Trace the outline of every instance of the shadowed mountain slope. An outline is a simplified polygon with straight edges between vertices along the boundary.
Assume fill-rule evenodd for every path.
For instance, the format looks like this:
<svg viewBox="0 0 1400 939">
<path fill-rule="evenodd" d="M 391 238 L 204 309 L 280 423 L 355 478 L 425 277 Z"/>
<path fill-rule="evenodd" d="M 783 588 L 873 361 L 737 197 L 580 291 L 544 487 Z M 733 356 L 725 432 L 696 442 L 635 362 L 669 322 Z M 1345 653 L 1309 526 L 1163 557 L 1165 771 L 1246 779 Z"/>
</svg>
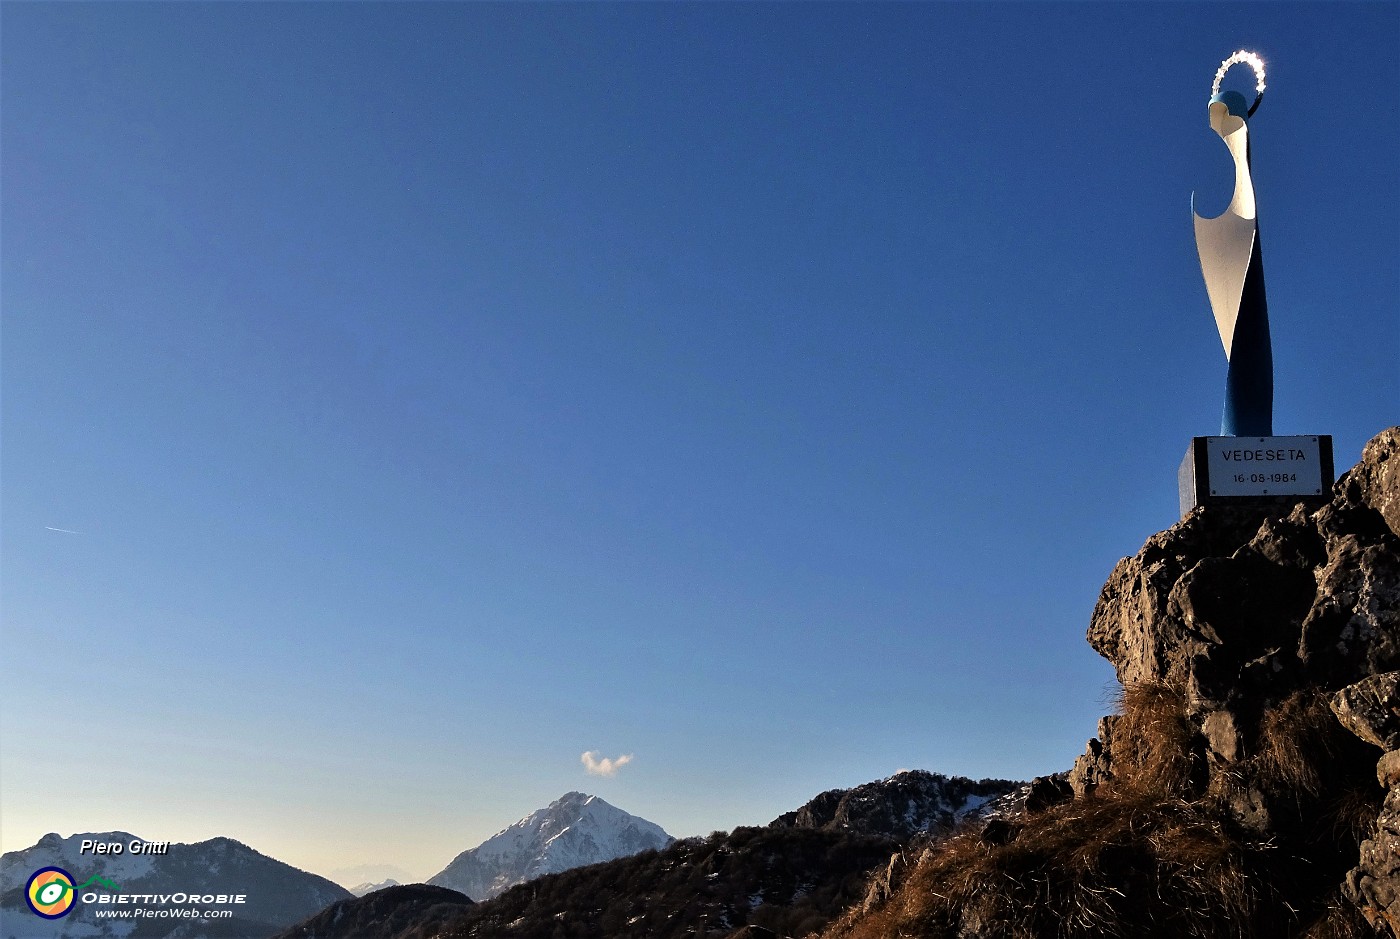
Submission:
<svg viewBox="0 0 1400 939">
<path fill-rule="evenodd" d="M 471 900 L 459 892 L 433 885 L 415 884 L 390 886 L 361 896 L 337 902 L 309 919 L 279 934 L 275 939 L 330 939 L 335 936 L 359 939 L 395 939 L 408 933 L 433 932 L 473 905 Z"/>
</svg>

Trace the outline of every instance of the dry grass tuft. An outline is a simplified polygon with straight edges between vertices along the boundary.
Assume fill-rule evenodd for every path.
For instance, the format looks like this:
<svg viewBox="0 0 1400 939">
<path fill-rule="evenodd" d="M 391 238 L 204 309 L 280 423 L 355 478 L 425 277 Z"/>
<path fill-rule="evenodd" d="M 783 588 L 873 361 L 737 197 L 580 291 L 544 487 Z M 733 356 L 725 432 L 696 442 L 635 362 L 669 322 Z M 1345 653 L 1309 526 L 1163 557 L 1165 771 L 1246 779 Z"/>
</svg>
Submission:
<svg viewBox="0 0 1400 939">
<path fill-rule="evenodd" d="M 1326 698 L 1322 693 L 1299 691 L 1264 713 L 1260 719 L 1257 748 L 1252 768 L 1260 784 L 1273 791 L 1289 791 L 1299 795 L 1316 796 L 1321 792 L 1325 770 L 1338 755 L 1337 739 L 1343 731 L 1328 706 Z"/>
<path fill-rule="evenodd" d="M 1382 931 L 1375 928 L 1363 917 L 1354 904 L 1341 896 L 1339 892 L 1335 892 L 1328 898 L 1323 914 L 1304 932 L 1300 935 L 1300 939 L 1380 939 L 1388 935 L 1388 931 Z"/>
<path fill-rule="evenodd" d="M 1361 841 L 1371 833 L 1385 794 L 1374 777 L 1375 753 L 1343 728 L 1330 711 L 1325 694 L 1299 691 L 1261 715 L 1255 755 L 1241 767 L 1253 785 L 1266 794 L 1274 808 L 1276 825 L 1295 825 L 1299 836 L 1309 841 L 1308 852 L 1316 861 L 1318 852 L 1335 857 L 1355 857 Z"/>
<path fill-rule="evenodd" d="M 1360 843 L 1374 834 L 1384 798 L 1384 792 L 1375 784 L 1347 788 L 1328 801 L 1321 816 L 1327 830 L 1322 833 L 1338 843 L 1359 849 Z"/>
<path fill-rule="evenodd" d="M 1187 716 L 1186 696 L 1182 691 L 1163 683 L 1145 682 L 1124 687 L 1117 706 L 1121 716 L 1115 727 L 1111 753 L 1116 784 L 1170 798 L 1186 796 L 1196 791 L 1202 776 L 1202 760 L 1194 745 L 1196 733 Z"/>
</svg>

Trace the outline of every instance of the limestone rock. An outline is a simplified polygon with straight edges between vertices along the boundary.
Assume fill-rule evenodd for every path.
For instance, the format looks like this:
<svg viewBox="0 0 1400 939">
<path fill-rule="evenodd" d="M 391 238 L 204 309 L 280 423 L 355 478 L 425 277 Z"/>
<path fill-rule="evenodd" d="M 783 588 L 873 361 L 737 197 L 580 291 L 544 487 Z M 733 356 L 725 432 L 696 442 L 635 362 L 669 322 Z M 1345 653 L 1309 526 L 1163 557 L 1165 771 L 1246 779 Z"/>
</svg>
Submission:
<svg viewBox="0 0 1400 939">
<path fill-rule="evenodd" d="M 1176 525 L 1149 538 L 1136 557 L 1120 560 L 1102 590 L 1092 616 L 1087 638 L 1091 646 L 1113 664 L 1123 685 L 1157 681 L 1184 683 L 1191 670 L 1190 661 L 1208 653 L 1207 638 L 1199 635 L 1170 602 L 1173 590 L 1184 576 L 1206 558 L 1227 558 L 1252 538 L 1274 507 L 1214 505 L 1196 507 Z"/>
<path fill-rule="evenodd" d="M 1347 874 L 1342 890 L 1344 895 L 1353 901 L 1372 925 L 1387 928 L 1392 935 L 1400 936 L 1400 789 L 1390 788 L 1378 820 L 1375 836 L 1361 843 L 1359 865 Z"/>
<path fill-rule="evenodd" d="M 1389 751 L 1383 755 L 1377 763 L 1377 781 L 1383 788 L 1388 789 L 1400 785 L 1400 751 Z"/>
<path fill-rule="evenodd" d="M 1361 462 L 1347 475 L 1348 485 L 1355 485 L 1357 497 L 1382 517 L 1393 534 L 1400 536 L 1400 428 L 1391 428 L 1372 439 L 1364 449 Z"/>
<path fill-rule="evenodd" d="M 1212 756 L 1221 761 L 1234 762 L 1242 756 L 1241 738 L 1235 715 L 1229 711 L 1222 710 L 1210 712 L 1202 722 L 1202 731 Z"/>
<path fill-rule="evenodd" d="M 1083 798 L 1091 794 L 1099 786 L 1110 780 L 1112 776 L 1109 753 L 1112 739 L 1112 727 L 1119 719 L 1117 715 L 1109 715 L 1100 719 L 1098 726 L 1098 735 L 1087 742 L 1085 752 L 1076 761 L 1068 776 L 1068 782 L 1076 798 Z"/>
<path fill-rule="evenodd" d="M 922 852 L 903 850 L 893 853 L 884 869 L 873 874 L 870 878 L 865 896 L 857 907 L 862 913 L 869 912 L 892 897 L 921 857 L 929 849 L 925 848 Z"/>
<path fill-rule="evenodd" d="M 1075 794 L 1065 772 L 1051 775 L 1036 777 L 1031 782 L 1029 792 L 1023 804 L 1025 811 L 1032 813 L 1042 811 L 1054 805 L 1070 800 Z"/>
<path fill-rule="evenodd" d="M 1326 564 L 1316 572 L 1319 595 L 1302 626 L 1297 657 L 1323 682 L 1333 687 L 1366 676 L 1400 668 L 1400 553 L 1396 537 L 1387 530 L 1382 534 L 1373 530 L 1366 534 L 1349 534 L 1332 538 Z"/>
<path fill-rule="evenodd" d="M 1364 740 L 1386 751 L 1400 750 L 1400 671 L 1371 676 L 1340 690 L 1332 698 L 1330 704 L 1339 721 L 1349 730 Z"/>
</svg>

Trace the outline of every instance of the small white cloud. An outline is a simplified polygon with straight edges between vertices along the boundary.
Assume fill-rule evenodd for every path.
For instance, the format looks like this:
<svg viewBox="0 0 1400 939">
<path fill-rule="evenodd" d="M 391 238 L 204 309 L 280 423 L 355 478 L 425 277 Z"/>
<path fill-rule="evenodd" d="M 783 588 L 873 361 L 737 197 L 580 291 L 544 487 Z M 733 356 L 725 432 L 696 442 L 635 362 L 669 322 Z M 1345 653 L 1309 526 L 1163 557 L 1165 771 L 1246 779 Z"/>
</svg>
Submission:
<svg viewBox="0 0 1400 939">
<path fill-rule="evenodd" d="M 635 757 L 631 754 L 625 754 L 615 758 L 600 758 L 598 751 L 587 751 L 581 754 L 581 761 L 586 772 L 590 775 L 609 777 L 614 776 L 621 767 L 631 762 Z"/>
</svg>

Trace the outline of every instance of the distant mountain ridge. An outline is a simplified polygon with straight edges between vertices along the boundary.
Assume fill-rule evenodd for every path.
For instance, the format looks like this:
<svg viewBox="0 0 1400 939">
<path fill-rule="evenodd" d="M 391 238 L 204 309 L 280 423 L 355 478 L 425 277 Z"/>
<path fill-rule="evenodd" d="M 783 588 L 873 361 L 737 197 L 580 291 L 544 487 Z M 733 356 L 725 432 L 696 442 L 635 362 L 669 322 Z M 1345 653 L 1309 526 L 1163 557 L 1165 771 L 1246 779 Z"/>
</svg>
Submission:
<svg viewBox="0 0 1400 939">
<path fill-rule="evenodd" d="M 429 884 L 456 890 L 476 901 L 489 899 L 515 885 L 549 874 L 636 854 L 640 851 L 665 848 L 675 840 L 656 824 L 623 811 L 597 797 L 580 792 L 569 792 L 548 806 L 529 815 L 478 845 L 458 855 L 446 868 L 428 880 Z"/>
<path fill-rule="evenodd" d="M 261 939 L 340 900 L 350 898 L 350 892 L 328 880 L 285 864 L 230 838 L 216 838 L 193 844 L 171 843 L 165 855 L 108 854 L 79 853 L 83 840 L 127 844 L 138 838 L 124 831 L 98 833 L 78 833 L 66 838 L 52 832 L 42 837 L 34 846 L 0 855 L 0 939 L 43 939 L 62 936 L 89 939 L 123 939 L 131 934 L 146 939 L 159 939 L 201 935 Z M 243 894 L 247 902 L 233 906 L 233 918 L 207 921 L 147 918 L 139 921 L 97 918 L 91 905 L 79 903 L 70 915 L 58 920 L 43 920 L 28 909 L 24 895 L 25 884 L 34 871 L 49 866 L 62 867 L 80 882 L 98 876 L 120 887 L 122 894 L 170 895 L 180 893 Z"/>
</svg>

